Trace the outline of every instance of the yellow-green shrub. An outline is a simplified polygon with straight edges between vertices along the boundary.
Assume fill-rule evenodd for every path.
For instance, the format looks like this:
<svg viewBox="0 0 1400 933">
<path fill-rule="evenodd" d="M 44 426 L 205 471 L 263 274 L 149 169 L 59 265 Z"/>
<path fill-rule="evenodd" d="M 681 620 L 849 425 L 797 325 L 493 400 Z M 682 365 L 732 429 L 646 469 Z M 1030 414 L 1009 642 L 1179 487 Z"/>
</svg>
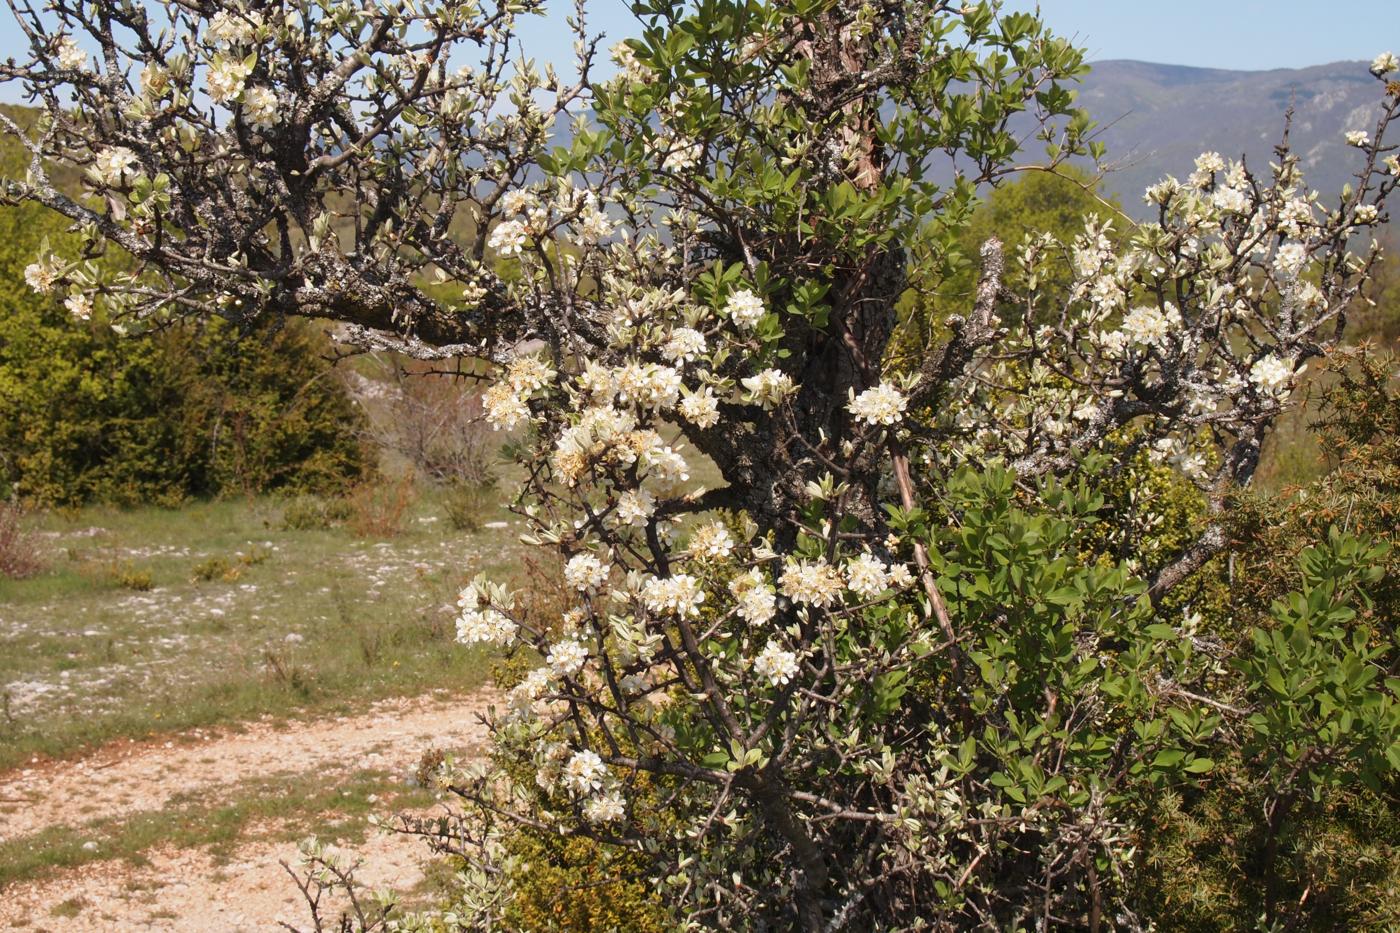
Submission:
<svg viewBox="0 0 1400 933">
<path fill-rule="evenodd" d="M 537 933 L 550 930 L 571 931 L 626 931 L 630 933 L 658 933 L 675 928 L 651 885 L 645 881 L 645 860 L 627 851 L 579 837 L 561 837 L 524 830 L 512 836 L 507 845 L 520 866 L 510 880 L 514 898 L 506 921 L 512 929 Z"/>
<path fill-rule="evenodd" d="M 359 439 L 361 415 L 325 361 L 326 338 L 305 324 L 266 320 L 244 334 L 221 320 L 177 326 L 147 336 L 125 337 L 113 332 L 100 301 L 91 321 L 77 320 L 64 309 L 61 296 L 34 294 L 22 274 L 46 240 L 57 255 L 72 256 L 76 250 L 60 217 L 34 204 L 0 208 L 0 412 L 0 498 L 17 492 L 25 500 L 47 505 L 73 505 L 96 500 L 121 504 L 174 503 L 186 497 L 274 490 L 338 491 L 371 468 L 373 459 Z M 23 154 L 13 140 L 0 140 L 0 168 L 12 177 L 23 172 Z M 34 112 L 8 107 L 5 112 L 25 126 Z M 112 254 L 101 262 L 120 265 L 124 257 Z M 76 187 L 76 180 L 64 176 L 59 184 Z"/>
</svg>

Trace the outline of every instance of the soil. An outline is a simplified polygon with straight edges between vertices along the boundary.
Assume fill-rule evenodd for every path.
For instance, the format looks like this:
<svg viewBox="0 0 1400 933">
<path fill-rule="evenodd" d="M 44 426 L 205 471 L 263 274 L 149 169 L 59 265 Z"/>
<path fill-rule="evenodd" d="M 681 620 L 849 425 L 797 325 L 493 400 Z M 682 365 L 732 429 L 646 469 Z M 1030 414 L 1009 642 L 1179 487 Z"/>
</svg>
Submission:
<svg viewBox="0 0 1400 933">
<path fill-rule="evenodd" d="M 227 862 L 199 850 L 161 850 L 145 853 L 147 864 L 135 866 L 123 861 L 100 862 L 5 891 L 0 908 L 0 928 L 50 933 L 123 933 L 127 931 L 246 933 L 283 929 L 283 922 L 298 930 L 311 930 L 310 916 L 303 898 L 281 861 L 296 867 L 297 843 L 260 843 L 241 846 Z M 372 889 L 383 886 L 405 891 L 423 879 L 421 864 L 429 855 L 421 842 L 408 837 L 377 834 L 353 848 L 362 863 L 355 877 Z M 334 921 L 340 910 L 335 904 L 328 918 Z"/>
<path fill-rule="evenodd" d="M 256 778 L 355 773 L 363 769 L 409 775 L 428 747 L 465 750 L 481 747 L 487 732 L 475 714 L 494 700 L 488 693 L 463 697 L 430 697 L 381 703 L 360 715 L 283 725 L 254 724 L 237 733 L 194 732 L 151 743 L 109 746 L 80 759 L 45 763 L 0 776 L 0 840 L 26 835 L 51 826 L 80 827 L 85 822 L 168 805 L 176 796 L 193 795 Z M 203 850 L 157 850 L 144 853 L 144 866 L 118 860 L 94 862 L 33 881 L 9 885 L 0 896 L 0 927 L 42 931 L 100 931 L 151 930 L 215 933 L 277 929 L 281 921 L 304 929 L 310 920 L 298 889 L 279 861 L 296 862 L 297 843 L 252 839 L 219 860 Z M 352 849 L 362 863 L 355 875 L 369 886 L 406 890 L 422 879 L 422 864 L 433 857 L 419 839 L 376 833 Z"/>
</svg>

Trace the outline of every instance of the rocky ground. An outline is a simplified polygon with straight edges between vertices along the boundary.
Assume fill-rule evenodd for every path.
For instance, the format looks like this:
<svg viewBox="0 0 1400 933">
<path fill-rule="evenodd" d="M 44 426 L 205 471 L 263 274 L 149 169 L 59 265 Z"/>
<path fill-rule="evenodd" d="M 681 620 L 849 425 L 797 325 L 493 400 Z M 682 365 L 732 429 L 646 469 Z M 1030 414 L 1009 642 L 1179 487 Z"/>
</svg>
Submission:
<svg viewBox="0 0 1400 933">
<path fill-rule="evenodd" d="M 196 798 L 219 798 L 256 779 L 303 779 L 325 785 L 359 774 L 387 774 L 399 782 L 409 780 L 424 750 L 433 747 L 470 753 L 484 742 L 485 729 L 477 715 L 493 698 L 481 692 L 465 697 L 440 696 L 382 702 L 363 714 L 287 725 L 252 724 L 238 731 L 184 733 L 156 742 L 111 744 L 76 760 L 46 762 L 0 775 L 0 845 L 61 826 L 80 837 L 93 820 L 118 821 Z M 297 860 L 297 842 L 279 835 L 277 826 L 259 826 L 244 834 L 233 847 L 217 854 L 199 848 L 153 848 L 133 857 L 104 858 L 94 851 L 94 861 L 10 884 L 0 894 L 0 927 L 39 931 L 124 930 L 233 931 L 275 929 L 280 922 L 304 927 L 308 917 L 298 889 L 279 862 Z M 356 875 L 370 886 L 389 885 L 402 892 L 420 882 L 429 855 L 420 841 L 372 831 L 362 842 L 349 846 L 363 862 Z"/>
</svg>

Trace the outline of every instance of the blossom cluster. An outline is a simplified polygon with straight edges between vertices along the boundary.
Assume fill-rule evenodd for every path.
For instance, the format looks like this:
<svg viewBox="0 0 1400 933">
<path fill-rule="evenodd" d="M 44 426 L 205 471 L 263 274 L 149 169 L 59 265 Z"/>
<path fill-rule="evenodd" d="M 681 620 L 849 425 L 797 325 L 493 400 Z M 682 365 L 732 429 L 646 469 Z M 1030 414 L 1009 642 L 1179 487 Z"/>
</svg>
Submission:
<svg viewBox="0 0 1400 933">
<path fill-rule="evenodd" d="M 1390 165 L 1378 154 L 1368 185 L 1347 192 L 1332 210 L 1304 184 L 1298 157 L 1285 149 L 1264 176 L 1214 152 L 1202 153 L 1184 182 L 1170 176 L 1147 190 L 1145 200 L 1158 209 L 1156 219 L 1120 233 L 1114 222 L 1091 217 L 1083 233 L 1067 244 L 1039 235 L 1029 236 L 1015 258 L 1030 283 L 1054 281 L 1050 269 L 1068 253 L 1072 280 L 1067 296 L 1036 288 L 1021 299 L 1044 324 L 1001 343 L 998 362 L 963 387 L 963 402 L 938 416 L 966 440 L 954 458 L 998 456 L 1026 470 L 1105 443 L 1129 409 L 1156 462 L 1171 464 L 1203 487 L 1213 483 L 1213 470 L 1231 470 L 1229 462 L 1208 449 L 1206 426 L 1217 437 L 1248 430 L 1274 417 L 1289 402 L 1303 370 L 1298 361 L 1332 338 L 1337 317 L 1357 293 L 1357 286 L 1376 254 L 1365 234 L 1381 217 L 1378 203 L 1395 185 Z M 1346 142 L 1374 154 L 1381 145 L 1365 130 L 1348 131 Z M 1389 75 L 1389 59 L 1381 55 L 1372 71 Z M 1337 243 L 1354 246 L 1337 260 Z"/>
<path fill-rule="evenodd" d="M 461 590 L 457 603 L 461 612 L 456 624 L 456 637 L 458 642 L 467 645 L 483 643 L 507 644 L 517 635 L 517 626 L 506 614 L 490 604 L 492 598 L 501 598 L 499 593 L 479 580 Z"/>
<path fill-rule="evenodd" d="M 802 679 L 804 647 L 790 626 L 823 617 L 859 619 L 869 606 L 897 599 L 915 580 L 907 563 L 868 547 L 821 556 L 780 553 L 748 523 L 731 516 L 697 514 L 704 490 L 692 482 L 692 453 L 676 435 L 713 429 L 732 411 L 752 418 L 783 417 L 798 395 L 792 376 L 759 352 L 759 324 L 769 312 L 757 289 L 740 283 L 702 301 L 682 290 L 649 284 L 645 268 L 602 278 L 610 351 L 589 356 L 518 347 L 506 354 L 483 396 L 485 419 L 497 429 L 521 432 L 538 476 L 523 511 L 537 543 L 554 543 L 564 551 L 563 579 L 575 604 L 553 625 L 540 625 L 503 609 L 505 598 L 492 598 L 489 605 L 515 626 L 514 636 L 535 648 L 544 662 L 509 692 L 509 734 L 532 750 L 539 787 L 574 800 L 584 821 L 611 822 L 627 814 L 627 786 L 614 771 L 611 754 L 578 730 L 570 713 L 608 696 L 654 736 L 648 750 L 662 753 L 679 725 L 667 719 L 674 705 L 665 684 L 674 683 L 677 650 L 710 651 L 711 674 L 725 689 L 786 690 Z M 543 189 L 518 188 L 501 195 L 488 245 L 500 256 L 518 261 L 527 277 L 541 268 L 540 251 L 525 248 L 571 228 L 548 226 L 562 215 L 542 205 Z M 906 390 L 890 379 L 851 394 L 845 409 L 853 420 L 877 432 L 901 429 L 911 405 Z M 473 605 L 466 621 L 492 636 L 507 631 L 500 620 Z M 581 267 L 610 247 L 591 242 L 572 261 Z M 695 648 L 705 639 L 721 639 L 726 648 Z"/>
</svg>

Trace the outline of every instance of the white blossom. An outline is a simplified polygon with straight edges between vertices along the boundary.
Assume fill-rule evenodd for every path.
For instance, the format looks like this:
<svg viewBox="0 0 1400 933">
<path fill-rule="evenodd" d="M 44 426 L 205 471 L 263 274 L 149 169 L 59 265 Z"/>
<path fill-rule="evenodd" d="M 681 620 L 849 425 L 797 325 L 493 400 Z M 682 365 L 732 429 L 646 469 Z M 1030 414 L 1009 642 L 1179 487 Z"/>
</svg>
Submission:
<svg viewBox="0 0 1400 933">
<path fill-rule="evenodd" d="M 893 425 L 899 421 L 907 407 L 908 400 L 889 383 L 882 382 L 852 398 L 848 405 L 848 409 L 858 421 L 871 425 Z"/>
<path fill-rule="evenodd" d="M 684 618 L 697 615 L 705 594 L 698 581 L 686 573 L 678 573 L 666 578 L 651 577 L 644 585 L 641 594 L 643 603 L 650 612 Z"/>
<path fill-rule="evenodd" d="M 216 103 L 227 103 L 237 99 L 244 90 L 245 82 L 251 71 L 251 67 L 242 60 L 220 56 L 211 61 L 207 78 L 207 87 L 210 98 Z"/>
<path fill-rule="evenodd" d="M 1296 308 L 1316 310 L 1324 307 L 1326 303 L 1326 297 L 1315 284 L 1305 281 L 1294 281 L 1288 285 L 1283 295 L 1285 302 Z"/>
<path fill-rule="evenodd" d="M 1103 275 L 1093 280 L 1089 290 L 1090 299 L 1097 309 L 1110 310 L 1120 307 L 1126 299 L 1126 294 L 1122 286 L 1112 275 Z"/>
<path fill-rule="evenodd" d="M 474 610 L 480 606 L 480 594 L 476 584 L 470 584 L 459 591 L 457 602 L 457 606 L 464 611 Z"/>
<path fill-rule="evenodd" d="M 1203 452 L 1197 451 L 1184 450 L 1174 461 L 1175 465 L 1188 477 L 1199 482 L 1206 480 L 1209 475 L 1207 458 Z"/>
<path fill-rule="evenodd" d="M 1306 247 L 1299 243 L 1287 243 L 1279 247 L 1273 263 L 1275 269 L 1286 279 L 1292 279 L 1299 276 L 1307 264 L 1309 259 Z"/>
<path fill-rule="evenodd" d="M 706 429 L 714 426 L 719 420 L 718 400 L 710 386 L 705 386 L 695 393 L 686 393 L 679 403 L 678 410 L 681 416 L 699 428 Z"/>
<path fill-rule="evenodd" d="M 588 202 L 582 210 L 575 225 L 580 243 L 587 245 L 595 245 L 608 237 L 612 232 L 614 224 L 605 212 L 595 204 L 590 194 Z"/>
<path fill-rule="evenodd" d="M 795 387 L 790 377 L 774 368 L 764 370 L 753 376 L 742 379 L 742 385 L 750 392 L 750 400 L 759 404 L 765 409 L 769 409 L 779 404 L 789 395 L 795 391 Z"/>
<path fill-rule="evenodd" d="M 616 791 L 610 791 L 591 798 L 586 802 L 583 808 L 583 816 L 592 824 L 614 822 L 623 818 L 625 814 L 625 802 L 621 794 Z"/>
<path fill-rule="evenodd" d="M 562 773 L 563 781 L 568 788 L 580 794 L 585 794 L 600 790 L 607 775 L 607 767 L 599 755 L 591 750 L 584 749 L 575 753 L 564 767 Z"/>
<path fill-rule="evenodd" d="M 625 403 L 633 403 L 658 410 L 666 410 L 674 407 L 679 399 L 683 383 L 680 373 L 670 366 L 632 362 L 620 368 L 616 374 L 616 389 L 619 400 Z"/>
<path fill-rule="evenodd" d="M 550 384 L 556 373 L 542 356 L 536 354 L 517 356 L 508 366 L 506 372 L 506 380 L 514 390 L 524 396 L 528 396 Z"/>
<path fill-rule="evenodd" d="M 726 560 L 731 554 L 735 543 L 729 531 L 722 523 L 715 522 L 699 527 L 690 538 L 690 554 L 703 560 Z"/>
<path fill-rule="evenodd" d="M 1174 178 L 1168 178 L 1145 189 L 1144 202 L 1155 205 L 1165 205 L 1180 189 L 1180 183 Z"/>
<path fill-rule="evenodd" d="M 1371 73 L 1379 77 L 1383 77 L 1400 69 L 1400 59 L 1389 50 L 1378 55 L 1371 64 L 1370 69 Z"/>
<path fill-rule="evenodd" d="M 636 58 L 634 51 L 625 41 L 619 41 L 610 48 L 610 54 L 613 62 L 619 66 L 621 73 L 627 80 L 635 82 L 649 80 L 650 72 L 648 68 Z"/>
<path fill-rule="evenodd" d="M 731 581 L 729 588 L 736 599 L 738 614 L 751 624 L 762 624 L 767 622 L 776 614 L 776 593 L 768 584 L 762 572 L 756 569 L 752 569 Z"/>
<path fill-rule="evenodd" d="M 876 598 L 889 587 L 889 571 L 885 564 L 867 552 L 849 561 L 845 567 L 847 586 L 853 593 L 866 598 Z"/>
<path fill-rule="evenodd" d="M 907 565 L 902 563 L 894 563 L 888 569 L 888 580 L 890 586 L 899 589 L 903 589 L 912 585 L 914 578 Z"/>
<path fill-rule="evenodd" d="M 1225 185 L 1218 188 L 1214 191 L 1211 197 L 1212 204 L 1222 212 L 1238 214 L 1248 210 L 1250 203 L 1247 192 L 1241 187 Z"/>
<path fill-rule="evenodd" d="M 706 350 L 706 342 L 703 334 L 691 328 L 682 327 L 674 329 L 662 350 L 663 355 L 674 362 L 679 363 L 687 362 L 703 354 Z"/>
<path fill-rule="evenodd" d="M 24 278 L 28 287 L 39 294 L 49 294 L 58 282 L 58 272 L 49 262 L 41 260 L 27 265 L 23 271 Z"/>
<path fill-rule="evenodd" d="M 508 257 L 520 254 L 527 241 L 527 231 L 525 225 L 518 221 L 509 220 L 498 224 L 492 229 L 487 242 L 488 247 L 502 257 Z"/>
<path fill-rule="evenodd" d="M 1302 236 L 1304 227 L 1313 223 L 1314 219 L 1313 205 L 1307 200 L 1300 198 L 1292 198 L 1280 210 L 1279 215 L 1280 229 L 1286 234 L 1295 238 Z"/>
<path fill-rule="evenodd" d="M 149 62 L 142 68 L 141 75 L 142 93 L 154 99 L 162 98 L 170 86 L 170 74 L 168 70 L 154 62 Z"/>
<path fill-rule="evenodd" d="M 1195 166 L 1198 171 L 1209 174 L 1220 172 L 1225 170 L 1226 164 L 1222 156 L 1217 152 L 1205 152 L 1196 158 L 1195 162 Z"/>
<path fill-rule="evenodd" d="M 482 402 L 487 420 L 496 430 L 510 430 L 529 418 L 529 409 L 514 387 L 507 382 L 499 382 L 494 384 L 483 393 Z"/>
<path fill-rule="evenodd" d="M 834 567 L 822 560 L 813 561 L 791 560 L 785 567 L 779 582 L 782 593 L 795 602 L 822 607 L 829 606 L 838 600 L 844 585 L 840 575 Z"/>
<path fill-rule="evenodd" d="M 660 365 L 648 366 L 646 380 L 642 397 L 639 401 L 659 411 L 672 409 L 678 401 L 683 383 L 679 371 L 672 367 Z"/>
<path fill-rule="evenodd" d="M 523 718 L 533 712 L 534 704 L 549 686 L 550 674 L 548 668 L 535 668 L 518 684 L 510 690 L 507 699 L 508 707 L 517 718 Z"/>
<path fill-rule="evenodd" d="M 93 304 L 90 298 L 82 293 L 76 293 L 66 299 L 64 303 L 67 310 L 77 319 L 86 321 L 90 319 L 93 311 Z"/>
<path fill-rule="evenodd" d="M 611 400 L 617 393 L 617 384 L 614 372 L 608 367 L 590 360 L 585 362 L 584 370 L 577 379 L 577 385 L 587 396 L 595 400 Z"/>
<path fill-rule="evenodd" d="M 120 186 L 123 182 L 132 180 L 136 174 L 135 170 L 138 164 L 138 157 L 130 148 L 117 146 L 106 148 L 98 152 L 88 171 L 89 176 L 104 185 L 114 187 Z"/>
<path fill-rule="evenodd" d="M 750 329 L 756 326 L 766 312 L 762 299 L 751 290 L 745 289 L 732 293 L 728 298 L 724 307 L 724 313 L 740 327 L 746 329 Z"/>
<path fill-rule="evenodd" d="M 537 193 L 530 188 L 517 188 L 505 192 L 498 201 L 498 205 L 503 214 L 512 215 L 529 212 L 535 209 L 539 203 Z"/>
<path fill-rule="evenodd" d="M 552 217 L 550 207 L 545 204 L 539 204 L 530 209 L 527 213 L 524 225 L 527 232 L 537 234 L 544 234 L 550 225 Z"/>
<path fill-rule="evenodd" d="M 1345 133 L 1345 138 L 1348 145 L 1359 148 L 1366 146 L 1369 142 L 1369 135 L 1367 131 L 1363 130 L 1353 130 Z"/>
<path fill-rule="evenodd" d="M 264 129 L 272 127 L 277 121 L 279 101 L 276 94 L 272 89 L 262 86 L 245 88 L 242 99 L 244 117 L 254 127 Z"/>
<path fill-rule="evenodd" d="M 607 580 L 611 567 L 590 553 L 582 553 L 574 556 L 568 561 L 564 569 L 565 579 L 569 586 L 581 592 L 595 591 L 601 588 Z"/>
<path fill-rule="evenodd" d="M 693 168 L 698 164 L 703 152 L 703 147 L 699 142 L 693 143 L 677 143 L 669 149 L 662 162 L 662 167 L 666 170 L 674 172 L 683 172 Z"/>
<path fill-rule="evenodd" d="M 551 463 L 562 479 L 571 484 L 579 479 L 592 460 L 606 455 L 621 465 L 635 463 L 639 456 L 639 440 L 634 432 L 635 418 L 628 412 L 624 412 L 607 405 L 598 405 L 586 409 L 575 425 L 564 430 L 558 437 Z"/>
<path fill-rule="evenodd" d="M 620 495 L 612 517 L 616 525 L 627 527 L 640 527 L 654 514 L 656 505 L 655 500 L 651 493 L 645 490 L 629 490 Z"/>
<path fill-rule="evenodd" d="M 517 632 L 517 625 L 502 613 L 492 608 L 467 610 L 456 622 L 456 640 L 463 644 L 490 643 L 505 643 L 514 638 Z"/>
<path fill-rule="evenodd" d="M 78 70 L 83 68 L 87 61 L 87 53 L 82 50 L 75 39 L 71 36 L 63 36 L 58 42 L 56 54 L 56 59 L 60 67 L 69 70 Z"/>
<path fill-rule="evenodd" d="M 587 649 L 577 640 L 570 637 L 553 644 L 547 654 L 546 661 L 552 671 L 558 676 L 565 676 L 573 674 L 580 670 L 588 657 Z"/>
<path fill-rule="evenodd" d="M 1125 317 L 1120 330 L 1130 342 L 1148 346 L 1160 345 L 1170 333 L 1170 320 L 1162 310 L 1154 306 L 1140 306 L 1131 310 Z"/>
<path fill-rule="evenodd" d="M 775 687 L 787 685 L 798 672 L 798 661 L 795 653 L 784 649 L 775 641 L 770 640 L 753 663 L 753 669 L 757 675 L 767 680 Z"/>
<path fill-rule="evenodd" d="M 256 29 L 262 24 L 258 14 L 254 12 L 246 13 L 221 10 L 211 18 L 203 36 L 207 42 L 216 46 L 247 45 L 254 41 Z"/>
<path fill-rule="evenodd" d="M 1262 393 L 1277 396 L 1285 393 L 1294 375 L 1292 366 L 1289 362 L 1270 354 L 1254 363 L 1250 371 L 1250 380 Z"/>
<path fill-rule="evenodd" d="M 655 480 L 663 486 L 672 487 L 689 479 L 688 465 L 681 454 L 668 445 L 663 444 L 654 432 L 650 432 L 646 437 L 638 459 L 642 464 L 650 469 Z"/>
</svg>

